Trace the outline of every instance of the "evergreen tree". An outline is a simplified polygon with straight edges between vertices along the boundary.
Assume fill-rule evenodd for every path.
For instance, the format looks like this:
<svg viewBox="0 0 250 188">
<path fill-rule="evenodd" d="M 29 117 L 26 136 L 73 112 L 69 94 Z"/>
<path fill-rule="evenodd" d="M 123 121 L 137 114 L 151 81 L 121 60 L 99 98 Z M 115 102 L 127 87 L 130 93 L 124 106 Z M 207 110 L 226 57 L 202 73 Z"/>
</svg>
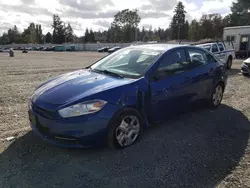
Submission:
<svg viewBox="0 0 250 188">
<path fill-rule="evenodd" d="M 74 41 L 74 37 L 73 30 L 69 22 L 67 26 L 65 29 L 65 35 L 66 41 L 64 42 L 73 42 Z"/>
<path fill-rule="evenodd" d="M 171 39 L 184 39 L 185 35 L 186 32 L 187 34 L 187 31 L 185 31 L 185 15 L 186 11 L 184 10 L 184 6 L 182 2 L 179 1 L 176 7 L 175 8 L 174 13 L 175 13 L 173 17 L 170 25 L 171 33 Z"/>
<path fill-rule="evenodd" d="M 58 15 L 53 15 L 53 22 L 52 26 L 53 30 L 53 35 L 52 40 L 53 38 L 53 43 L 58 44 L 60 44 L 64 42 L 65 40 L 65 28 L 63 24 L 63 23 Z"/>
<path fill-rule="evenodd" d="M 88 27 L 85 32 L 84 41 L 86 43 L 90 42 L 90 39 Z"/>
<path fill-rule="evenodd" d="M 52 36 L 50 32 L 48 32 L 45 36 L 45 43 L 52 43 Z"/>
<path fill-rule="evenodd" d="M 249 25 L 250 25 L 250 15 L 249 11 L 250 5 L 250 1 L 248 0 L 237 0 L 237 2 L 233 3 L 232 7 L 231 8 L 232 14 L 230 16 L 230 24 L 234 26 Z"/>
</svg>

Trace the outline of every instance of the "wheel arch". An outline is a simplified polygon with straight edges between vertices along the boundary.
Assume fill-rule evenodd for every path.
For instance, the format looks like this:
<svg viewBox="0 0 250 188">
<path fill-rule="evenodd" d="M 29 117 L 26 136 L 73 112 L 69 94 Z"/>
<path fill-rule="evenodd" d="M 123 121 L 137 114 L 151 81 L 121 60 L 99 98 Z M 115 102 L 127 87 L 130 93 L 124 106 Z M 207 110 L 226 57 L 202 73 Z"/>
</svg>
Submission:
<svg viewBox="0 0 250 188">
<path fill-rule="evenodd" d="M 228 57 L 228 61 L 229 59 L 233 60 L 233 57 L 231 53 Z"/>
<path fill-rule="evenodd" d="M 143 127 L 145 126 L 145 122 L 142 115 L 139 110 L 140 109 L 137 109 L 135 105 L 127 105 L 129 106 L 125 106 L 120 109 L 115 113 L 114 114 L 113 116 L 108 123 L 108 130 L 111 127 L 116 120 L 117 117 L 121 116 L 125 113 L 129 111 L 132 111 L 138 114 L 139 117 L 141 122 L 142 122 Z"/>
<path fill-rule="evenodd" d="M 225 82 L 222 80 L 220 80 L 215 86 L 215 87 L 219 85 L 222 85 L 223 89 L 224 92 L 225 88 Z"/>
</svg>

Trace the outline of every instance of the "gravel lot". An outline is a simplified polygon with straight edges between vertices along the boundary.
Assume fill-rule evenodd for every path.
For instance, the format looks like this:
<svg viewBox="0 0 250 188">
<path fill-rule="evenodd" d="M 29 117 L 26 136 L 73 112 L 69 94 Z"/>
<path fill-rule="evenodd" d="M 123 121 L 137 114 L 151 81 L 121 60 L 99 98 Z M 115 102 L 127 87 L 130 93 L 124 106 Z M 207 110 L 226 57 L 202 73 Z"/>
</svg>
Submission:
<svg viewBox="0 0 250 188">
<path fill-rule="evenodd" d="M 78 150 L 61 149 L 48 144 L 38 138 L 30 132 L 27 114 L 27 102 L 30 95 L 37 86 L 46 80 L 59 74 L 84 67 L 102 57 L 104 54 L 92 53 L 75 53 L 31 52 L 27 54 L 16 52 L 14 58 L 9 58 L 7 54 L 0 53 L 0 166 L 0 188 L 21 187 L 25 188 L 34 187 L 81 187 L 85 188 L 96 187 L 178 187 L 245 187 L 250 187 L 250 143 L 249 139 L 250 125 L 249 121 L 250 115 L 250 78 L 243 77 L 240 73 L 240 61 L 235 62 L 229 73 L 228 85 L 226 89 L 223 104 L 215 111 L 201 109 L 177 116 L 162 125 L 155 126 L 146 131 L 141 140 L 133 146 L 121 151 L 116 151 L 105 148 Z M 5 141 L 10 136 L 16 137 L 11 141 Z"/>
</svg>

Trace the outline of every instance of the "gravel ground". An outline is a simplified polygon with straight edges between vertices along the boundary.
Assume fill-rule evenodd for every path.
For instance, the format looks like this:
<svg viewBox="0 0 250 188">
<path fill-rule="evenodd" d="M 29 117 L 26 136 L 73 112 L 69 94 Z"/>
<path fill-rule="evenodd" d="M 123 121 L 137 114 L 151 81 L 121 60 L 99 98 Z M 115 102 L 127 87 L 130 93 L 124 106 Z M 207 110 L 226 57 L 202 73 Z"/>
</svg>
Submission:
<svg viewBox="0 0 250 188">
<path fill-rule="evenodd" d="M 15 187 L 22 187 L 26 188 L 33 187 L 114 187 L 196 187 L 250 187 L 250 143 L 249 138 L 250 126 L 249 122 L 250 114 L 250 78 L 243 77 L 239 72 L 240 61 L 234 62 L 233 68 L 229 73 L 228 85 L 226 89 L 223 104 L 215 111 L 201 109 L 176 116 L 164 124 L 155 126 L 146 131 L 141 140 L 133 146 L 121 151 L 116 151 L 105 148 L 77 150 L 62 149 L 50 145 L 38 138 L 30 132 L 27 114 L 27 101 L 33 90 L 41 83 L 49 78 L 62 73 L 82 68 L 100 58 L 104 54 L 92 53 L 73 53 L 31 52 L 24 54 L 17 52 L 14 58 L 9 58 L 6 54 L 0 53 L 0 140 L 0 188 Z M 11 141 L 5 141 L 10 136 L 16 137 Z"/>
</svg>

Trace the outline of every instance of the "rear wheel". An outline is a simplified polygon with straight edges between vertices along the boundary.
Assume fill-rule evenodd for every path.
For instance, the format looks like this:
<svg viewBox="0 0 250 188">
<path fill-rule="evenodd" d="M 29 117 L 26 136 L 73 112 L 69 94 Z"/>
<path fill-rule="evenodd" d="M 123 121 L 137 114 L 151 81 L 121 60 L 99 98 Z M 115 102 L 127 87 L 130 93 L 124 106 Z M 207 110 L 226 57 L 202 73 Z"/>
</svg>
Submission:
<svg viewBox="0 0 250 188">
<path fill-rule="evenodd" d="M 142 131 L 142 123 L 141 116 L 134 110 L 126 110 L 122 115 L 118 115 L 110 126 L 108 137 L 108 144 L 110 148 L 120 149 L 128 147 L 134 144 L 138 139 Z"/>
<path fill-rule="evenodd" d="M 227 69 L 231 69 L 232 63 L 232 57 L 230 55 L 227 62 Z"/>
<path fill-rule="evenodd" d="M 210 108 L 217 108 L 221 103 L 223 96 L 224 90 L 223 83 L 222 85 L 221 83 L 217 85 L 214 89 L 210 98 L 209 103 Z"/>
</svg>

